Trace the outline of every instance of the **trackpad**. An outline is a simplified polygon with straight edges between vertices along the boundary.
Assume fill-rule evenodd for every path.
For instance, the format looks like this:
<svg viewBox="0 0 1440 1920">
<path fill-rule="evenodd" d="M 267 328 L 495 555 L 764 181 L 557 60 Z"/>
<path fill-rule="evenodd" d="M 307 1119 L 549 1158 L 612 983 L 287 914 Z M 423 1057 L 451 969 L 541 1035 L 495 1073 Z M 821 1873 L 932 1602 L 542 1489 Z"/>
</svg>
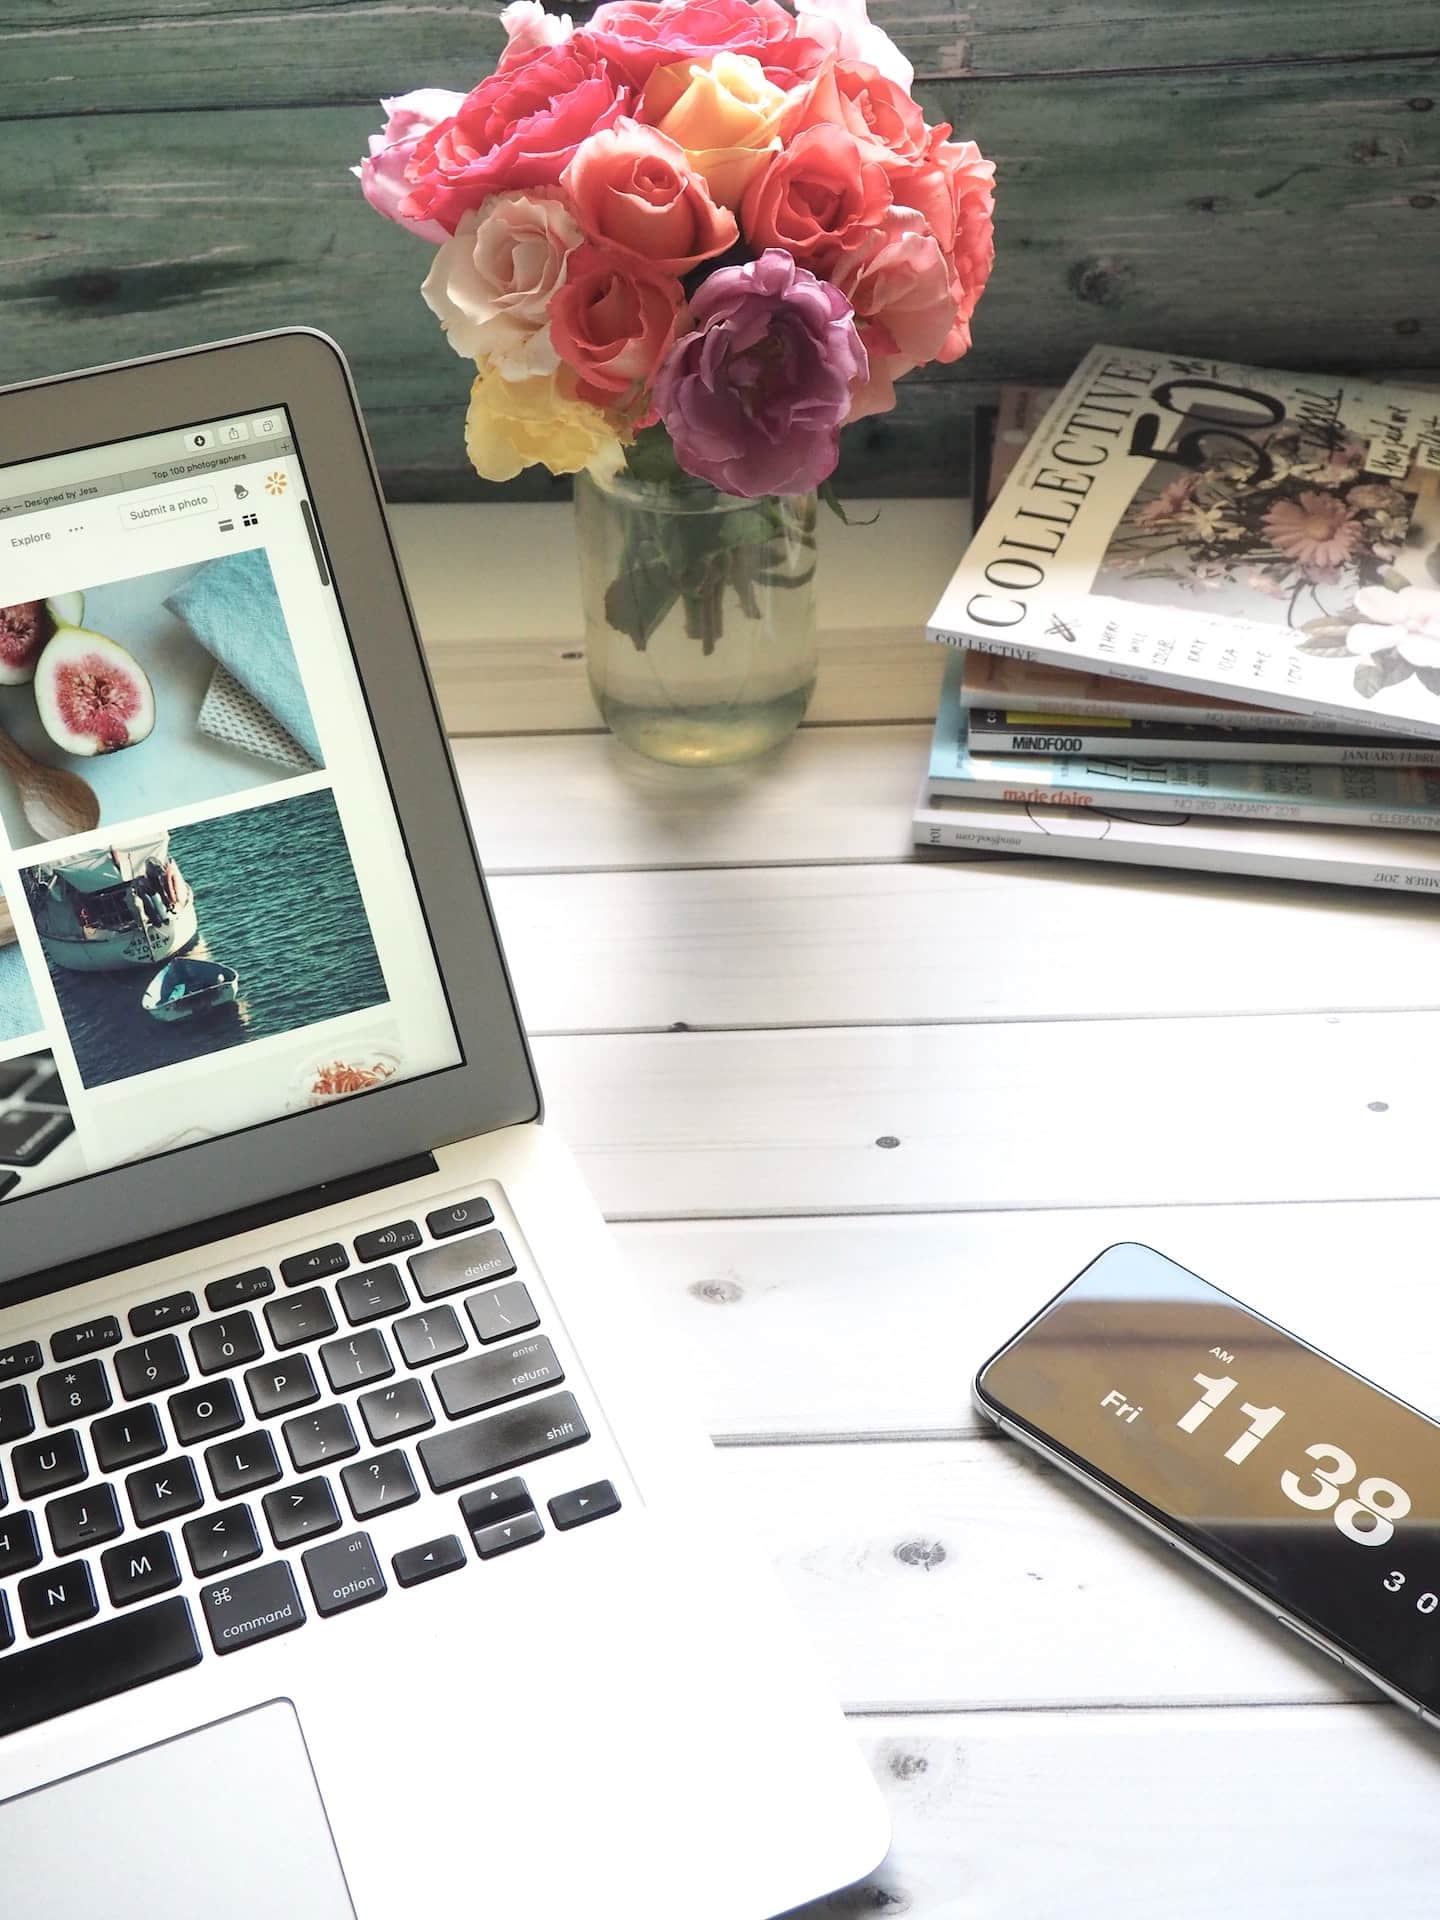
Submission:
<svg viewBox="0 0 1440 1920">
<path fill-rule="evenodd" d="M 356 1920 L 296 1715 L 289 1702 L 275 1702 L 0 1804 L 0 1874 L 5 1912 L 45 1920 L 257 1920 L 257 1916 L 294 1915 L 309 1920 Z"/>
</svg>

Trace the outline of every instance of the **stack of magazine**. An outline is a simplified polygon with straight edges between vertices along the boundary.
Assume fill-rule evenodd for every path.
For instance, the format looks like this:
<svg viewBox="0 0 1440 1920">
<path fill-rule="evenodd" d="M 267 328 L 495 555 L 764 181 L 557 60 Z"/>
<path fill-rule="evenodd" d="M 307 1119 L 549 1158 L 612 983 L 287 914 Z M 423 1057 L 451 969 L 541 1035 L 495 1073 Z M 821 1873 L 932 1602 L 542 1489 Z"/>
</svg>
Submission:
<svg viewBox="0 0 1440 1920">
<path fill-rule="evenodd" d="M 916 845 L 1214 869 L 1440 893 L 1440 394 L 1414 388 L 1098 346 L 1057 396 L 1007 390 L 977 472 L 978 531 L 927 627 L 930 638 L 950 647 L 928 772 L 913 819 Z"/>
</svg>

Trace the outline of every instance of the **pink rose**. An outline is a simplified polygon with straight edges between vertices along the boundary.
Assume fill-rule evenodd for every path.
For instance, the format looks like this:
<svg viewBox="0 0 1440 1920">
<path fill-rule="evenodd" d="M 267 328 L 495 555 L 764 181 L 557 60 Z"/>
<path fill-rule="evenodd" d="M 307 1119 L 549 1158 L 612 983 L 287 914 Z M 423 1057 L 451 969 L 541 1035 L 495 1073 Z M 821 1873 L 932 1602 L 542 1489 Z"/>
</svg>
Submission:
<svg viewBox="0 0 1440 1920">
<path fill-rule="evenodd" d="M 679 276 L 728 249 L 738 237 L 734 215 L 715 204 L 702 177 L 691 170 L 683 148 L 657 130 L 625 118 L 582 143 L 562 178 L 585 232 L 591 241 L 640 259 L 659 272 Z"/>
<path fill-rule="evenodd" d="M 796 11 L 799 30 L 817 40 L 827 52 L 876 69 L 908 94 L 913 84 L 914 68 L 885 31 L 869 22 L 866 0 L 797 0 Z"/>
<path fill-rule="evenodd" d="M 870 144 L 863 146 L 845 128 L 824 121 L 803 131 L 746 190 L 741 209 L 741 226 L 746 240 L 754 249 L 782 248 L 822 277 L 830 277 L 840 255 L 860 245 L 866 232 L 877 224 L 892 199 L 884 168 Z"/>
<path fill-rule="evenodd" d="M 551 340 L 562 359 L 576 372 L 579 397 L 605 408 L 629 413 L 648 390 L 654 371 L 672 339 L 684 294 L 678 279 L 657 273 L 637 261 L 618 262 L 597 248 L 584 245 L 570 257 L 565 282 L 553 296 L 549 310 Z"/>
<path fill-rule="evenodd" d="M 480 209 L 462 213 L 455 234 L 440 245 L 421 293 L 439 320 L 453 349 L 468 360 L 492 362 L 506 378 L 517 379 L 553 372 L 558 358 L 546 324 L 550 299 L 565 280 L 568 260 L 581 243 L 582 234 L 558 187 L 492 195 Z"/>
<path fill-rule="evenodd" d="M 420 237 L 439 243 L 446 237 L 446 230 L 437 223 L 407 217 L 400 211 L 410 192 L 406 170 L 419 139 L 453 114 L 464 96 L 436 89 L 423 89 L 381 102 L 389 118 L 382 133 L 369 136 L 369 155 L 352 171 L 359 178 L 364 196 L 373 209 Z"/>
<path fill-rule="evenodd" d="M 791 139 L 806 127 L 823 121 L 843 126 L 861 142 L 871 142 L 904 161 L 918 161 L 926 156 L 931 138 L 921 110 L 906 92 L 873 67 L 832 57 L 796 99 L 784 123 L 784 138 Z"/>
<path fill-rule="evenodd" d="M 607 0 L 595 10 L 588 28 L 616 72 L 638 92 L 655 66 L 704 59 L 721 50 L 756 58 L 774 83 L 787 88 L 819 67 L 823 52 L 819 45 L 798 33 L 794 18 L 774 0 Z"/>
<path fill-rule="evenodd" d="M 849 299 L 869 361 L 869 379 L 855 391 L 847 422 L 888 410 L 895 404 L 894 381 L 939 356 L 957 317 L 950 264 L 924 220 L 910 209 L 892 207 L 886 211 L 879 226 L 868 231 L 859 247 L 840 256 L 832 281 Z"/>
<path fill-rule="evenodd" d="M 573 28 L 570 16 L 548 14 L 539 0 L 510 0 L 499 16 L 507 35 L 507 45 L 498 62 L 499 69 L 512 68 L 548 48 L 560 44 L 572 36 Z"/>
<path fill-rule="evenodd" d="M 995 164 L 984 159 L 974 142 L 938 141 L 931 150 L 945 177 L 951 203 L 952 233 L 949 248 L 958 316 L 949 340 L 937 358 L 945 363 L 957 359 L 970 347 L 970 319 L 986 287 L 995 257 L 993 222 Z"/>
<path fill-rule="evenodd" d="M 559 45 L 541 50 L 513 67 L 499 69 L 468 94 L 451 116 L 418 141 L 407 173 L 413 189 L 402 210 L 407 218 L 432 219 L 452 233 L 462 213 L 496 191 L 556 183 L 587 136 L 612 125 L 629 106 L 629 93 L 612 78 L 591 35 L 578 32 Z"/>
</svg>

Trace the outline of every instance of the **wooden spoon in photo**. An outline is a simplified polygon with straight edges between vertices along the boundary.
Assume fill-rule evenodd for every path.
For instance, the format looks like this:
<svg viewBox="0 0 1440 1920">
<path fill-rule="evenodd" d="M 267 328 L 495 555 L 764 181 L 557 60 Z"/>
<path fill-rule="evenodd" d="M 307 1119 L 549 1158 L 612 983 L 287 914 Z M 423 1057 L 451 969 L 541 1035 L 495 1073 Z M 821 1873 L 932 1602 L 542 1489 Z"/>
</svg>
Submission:
<svg viewBox="0 0 1440 1920">
<path fill-rule="evenodd" d="M 93 830 L 100 822 L 100 803 L 94 791 L 82 778 L 66 770 L 43 766 L 20 748 L 10 737 L 0 730 L 0 764 L 15 781 L 25 819 L 40 840 L 47 841 Z"/>
</svg>

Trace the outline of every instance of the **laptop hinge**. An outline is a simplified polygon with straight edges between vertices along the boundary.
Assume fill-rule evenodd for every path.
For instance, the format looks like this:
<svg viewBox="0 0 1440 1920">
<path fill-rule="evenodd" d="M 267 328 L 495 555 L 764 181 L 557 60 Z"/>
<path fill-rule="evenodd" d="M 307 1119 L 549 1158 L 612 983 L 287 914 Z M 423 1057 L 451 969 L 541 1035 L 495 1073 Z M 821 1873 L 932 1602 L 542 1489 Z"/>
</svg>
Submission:
<svg viewBox="0 0 1440 1920">
<path fill-rule="evenodd" d="M 3 1289 L 4 1306 L 122 1272 L 157 1259 L 184 1252 L 241 1233 L 262 1228 L 308 1212 L 436 1173 L 439 1167 L 432 1153 L 422 1153 L 205 1220 L 26 1277 Z"/>
</svg>

